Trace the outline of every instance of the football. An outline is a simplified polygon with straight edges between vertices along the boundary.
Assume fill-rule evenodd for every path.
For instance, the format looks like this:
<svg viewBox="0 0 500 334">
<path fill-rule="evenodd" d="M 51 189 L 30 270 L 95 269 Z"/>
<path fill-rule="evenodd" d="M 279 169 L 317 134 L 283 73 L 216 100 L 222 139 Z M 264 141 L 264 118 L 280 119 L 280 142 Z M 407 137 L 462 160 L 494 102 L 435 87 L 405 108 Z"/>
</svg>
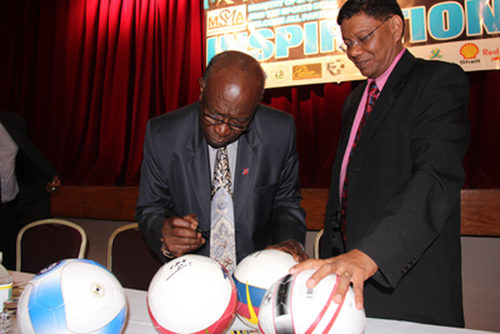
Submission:
<svg viewBox="0 0 500 334">
<path fill-rule="evenodd" d="M 95 261 L 83 259 L 66 259 L 48 266 L 30 280 L 24 289 L 19 299 L 17 309 L 17 323 L 20 333 L 24 334 L 107 333 L 120 333 L 124 325 L 127 312 L 127 304 L 123 288 L 113 274 Z"/>
<path fill-rule="evenodd" d="M 237 315 L 243 323 L 252 328 L 258 329 L 258 317 L 260 304 L 268 288 L 279 279 L 288 274 L 289 269 L 297 263 L 289 253 L 274 249 L 267 249 L 252 253 L 244 258 L 237 266 L 233 275 L 238 295 Z"/>
<path fill-rule="evenodd" d="M 315 270 L 306 270 L 296 275 L 287 275 L 272 285 L 266 293 L 262 302 L 259 315 L 259 331 L 264 334 L 285 333 L 324 333 L 359 334 L 364 333 L 366 320 L 364 310 L 358 310 L 355 306 L 354 293 L 351 286 L 341 304 L 333 303 L 333 297 L 339 284 L 339 278 L 336 274 L 329 275 L 322 279 L 314 289 L 307 288 L 305 283 Z"/>
<path fill-rule="evenodd" d="M 154 276 L 148 288 L 147 297 L 148 310 L 154 326 L 159 333 L 224 333 L 234 321 L 237 298 L 234 282 L 225 269 L 217 261 L 205 256 L 188 254 L 172 260 L 161 267 Z"/>
</svg>

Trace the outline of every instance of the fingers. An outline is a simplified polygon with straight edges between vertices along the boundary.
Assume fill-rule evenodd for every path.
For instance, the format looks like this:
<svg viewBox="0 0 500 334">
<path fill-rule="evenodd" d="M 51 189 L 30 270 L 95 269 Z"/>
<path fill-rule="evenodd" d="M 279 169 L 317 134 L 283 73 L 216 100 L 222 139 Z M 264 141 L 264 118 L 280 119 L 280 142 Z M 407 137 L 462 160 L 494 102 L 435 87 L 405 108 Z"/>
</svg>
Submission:
<svg viewBox="0 0 500 334">
<path fill-rule="evenodd" d="M 294 266 L 289 270 L 290 274 L 294 275 L 298 274 L 303 271 L 310 269 L 312 269 L 316 270 L 320 268 L 322 266 L 325 261 L 323 260 L 313 259 L 309 259 L 307 260 L 302 262 Z"/>
<path fill-rule="evenodd" d="M 339 256 L 321 260 L 317 260 L 311 259 L 303 262 L 291 268 L 290 273 L 295 274 L 307 269 L 314 269 L 316 270 L 306 283 L 307 287 L 313 288 L 325 277 L 331 274 L 335 274 L 339 276 L 339 284 L 333 299 L 335 303 L 341 303 L 345 296 L 351 284 L 352 284 L 355 297 L 355 304 L 358 309 L 362 309 L 364 301 L 363 296 L 364 281 L 373 275 L 377 271 L 378 267 L 374 261 L 366 254 L 358 250 L 353 250 Z"/>
<path fill-rule="evenodd" d="M 339 276 L 339 283 L 337 289 L 333 298 L 333 301 L 337 304 L 341 304 L 350 286 L 351 278 L 352 274 L 347 271 L 340 275 Z"/>
<path fill-rule="evenodd" d="M 196 229 L 198 225 L 197 219 L 195 215 L 188 215 L 183 218 L 177 217 L 172 217 L 165 220 L 162 231 L 163 241 L 170 253 L 177 257 L 200 247 L 205 243 L 205 239 L 202 236 Z"/>
<path fill-rule="evenodd" d="M 360 282 L 355 282 L 353 285 L 353 289 L 355 297 L 355 302 L 356 308 L 360 310 L 362 309 L 364 304 L 363 291 L 364 282 L 358 283 Z"/>
</svg>

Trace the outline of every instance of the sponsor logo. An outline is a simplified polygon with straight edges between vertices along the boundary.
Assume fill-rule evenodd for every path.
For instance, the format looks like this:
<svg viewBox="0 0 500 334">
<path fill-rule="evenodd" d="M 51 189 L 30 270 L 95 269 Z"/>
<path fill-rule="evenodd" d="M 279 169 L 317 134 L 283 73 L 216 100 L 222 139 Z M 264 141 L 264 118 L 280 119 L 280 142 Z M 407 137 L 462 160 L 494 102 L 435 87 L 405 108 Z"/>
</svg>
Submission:
<svg viewBox="0 0 500 334">
<path fill-rule="evenodd" d="M 468 60 L 473 59 L 475 59 L 478 53 L 479 53 L 479 49 L 475 44 L 471 43 L 465 43 L 460 49 L 460 53 L 464 59 Z"/>
<path fill-rule="evenodd" d="M 246 5 L 241 5 L 212 10 L 207 12 L 206 23 L 207 36 L 223 33 L 231 33 L 237 31 L 246 30 L 246 15 L 247 17 L 246 9 Z"/>
<path fill-rule="evenodd" d="M 490 60 L 494 62 L 500 61 L 500 48 L 493 49 L 489 49 L 485 48 L 482 51 L 482 55 L 486 57 L 491 57 Z"/>
<path fill-rule="evenodd" d="M 479 48 L 473 43 L 466 43 L 461 47 L 459 51 L 463 58 L 463 60 L 460 60 L 460 64 L 464 65 L 471 64 L 477 64 L 481 62 L 481 60 L 476 58 L 479 52 Z"/>
<path fill-rule="evenodd" d="M 435 59 L 439 59 L 443 57 L 440 53 L 442 51 L 439 49 L 432 49 L 430 54 L 429 59 L 433 60 Z"/>
<path fill-rule="evenodd" d="M 345 66 L 344 60 L 339 58 L 340 59 L 335 59 L 334 61 L 326 63 L 326 67 L 328 72 L 332 75 L 334 76 L 342 74 L 343 70 L 344 70 Z"/>
<path fill-rule="evenodd" d="M 276 81 L 282 81 L 287 79 L 287 73 L 286 68 L 280 66 L 272 69 L 271 72 L 272 78 Z"/>
<path fill-rule="evenodd" d="M 293 80 L 301 80 L 306 79 L 321 78 L 322 74 L 321 75 L 322 72 L 321 63 L 315 63 L 311 64 L 305 64 L 294 66 L 293 67 Z"/>
</svg>

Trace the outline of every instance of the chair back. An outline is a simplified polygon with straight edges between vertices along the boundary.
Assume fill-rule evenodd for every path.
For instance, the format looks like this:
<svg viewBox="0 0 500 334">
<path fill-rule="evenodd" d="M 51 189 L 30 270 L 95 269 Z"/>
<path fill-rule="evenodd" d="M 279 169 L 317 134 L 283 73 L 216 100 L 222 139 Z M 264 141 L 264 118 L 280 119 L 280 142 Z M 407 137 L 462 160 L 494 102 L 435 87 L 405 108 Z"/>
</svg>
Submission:
<svg viewBox="0 0 500 334">
<path fill-rule="evenodd" d="M 315 237 L 314 242 L 313 255 L 315 259 L 319 259 L 321 257 L 319 257 L 321 246 L 322 239 L 324 231 L 324 229 L 320 229 L 322 230 L 318 231 Z"/>
<path fill-rule="evenodd" d="M 156 253 L 151 251 L 138 227 L 138 223 L 134 223 L 118 227 L 111 235 L 108 242 L 108 268 L 118 279 L 124 288 L 128 288 L 142 290 L 147 290 L 150 282 L 155 274 L 163 264 Z"/>
<path fill-rule="evenodd" d="M 26 225 L 18 232 L 16 243 L 16 271 L 20 271 L 30 273 L 37 273 L 46 266 L 58 261 L 69 258 L 84 258 L 87 245 L 87 236 L 85 230 L 80 226 L 75 223 L 61 219 L 50 218 L 36 221 Z"/>
</svg>

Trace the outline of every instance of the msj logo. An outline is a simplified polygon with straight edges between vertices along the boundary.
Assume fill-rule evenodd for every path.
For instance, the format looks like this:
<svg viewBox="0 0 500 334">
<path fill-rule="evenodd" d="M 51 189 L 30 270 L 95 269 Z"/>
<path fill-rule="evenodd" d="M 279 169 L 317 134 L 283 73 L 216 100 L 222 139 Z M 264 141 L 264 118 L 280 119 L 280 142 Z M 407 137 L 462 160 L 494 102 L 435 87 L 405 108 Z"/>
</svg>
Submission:
<svg viewBox="0 0 500 334">
<path fill-rule="evenodd" d="M 246 19 L 247 15 L 246 10 L 246 5 L 242 5 L 238 6 L 233 6 L 220 9 L 212 10 L 207 12 L 206 31 L 208 36 L 219 34 L 227 32 L 233 32 L 247 29 L 246 28 Z"/>
</svg>

